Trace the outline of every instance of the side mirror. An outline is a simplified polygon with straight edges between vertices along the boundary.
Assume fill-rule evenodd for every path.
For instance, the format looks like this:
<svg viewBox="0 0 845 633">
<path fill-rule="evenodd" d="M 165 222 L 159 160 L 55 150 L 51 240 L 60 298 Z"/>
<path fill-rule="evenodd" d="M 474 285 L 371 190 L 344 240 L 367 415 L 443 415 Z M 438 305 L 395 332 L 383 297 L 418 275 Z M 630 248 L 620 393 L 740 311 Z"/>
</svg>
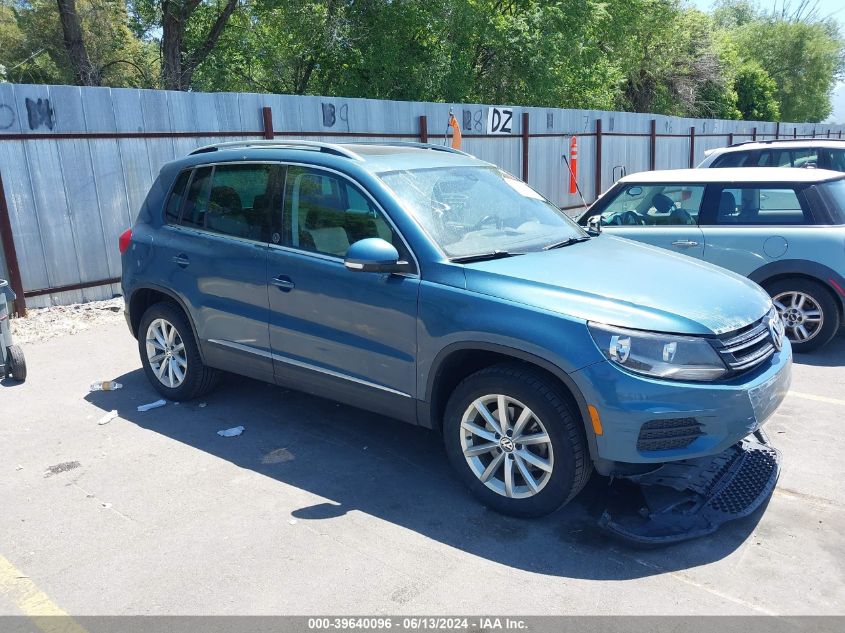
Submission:
<svg viewBox="0 0 845 633">
<path fill-rule="evenodd" d="M 594 215 L 588 218 L 587 225 L 587 231 L 593 234 L 597 235 L 601 233 L 601 229 L 602 221 L 601 215 Z"/>
<path fill-rule="evenodd" d="M 359 272 L 393 273 L 405 270 L 406 262 L 399 262 L 399 253 L 393 245 L 381 238 L 366 238 L 353 243 L 348 250 L 344 262 L 345 267 L 350 271 Z"/>
</svg>

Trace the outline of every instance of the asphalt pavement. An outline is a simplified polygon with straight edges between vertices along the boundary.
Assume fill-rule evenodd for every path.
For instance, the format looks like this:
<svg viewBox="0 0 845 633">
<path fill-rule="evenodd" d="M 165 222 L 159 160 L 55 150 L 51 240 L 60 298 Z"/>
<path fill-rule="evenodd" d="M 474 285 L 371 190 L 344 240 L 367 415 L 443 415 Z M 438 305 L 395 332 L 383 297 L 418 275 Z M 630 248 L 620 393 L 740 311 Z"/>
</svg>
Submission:
<svg viewBox="0 0 845 633">
<path fill-rule="evenodd" d="M 141 413 L 135 407 L 159 399 L 141 371 L 136 343 L 122 322 L 25 346 L 30 378 L 23 384 L 0 382 L 0 614 L 31 614 L 33 610 L 74 614 L 636 614 L 841 614 L 845 612 L 845 475 L 842 434 L 845 422 L 845 333 L 820 353 L 796 358 L 791 393 L 766 428 L 773 444 L 783 452 L 783 471 L 768 507 L 703 539 L 661 549 L 642 550 L 608 539 L 595 525 L 607 497 L 607 480 L 597 477 L 573 503 L 546 518 L 530 520 L 503 517 L 485 509 L 469 496 L 452 475 L 437 434 L 325 400 L 235 376 L 226 376 L 217 390 L 201 401 L 179 403 Z M 114 392 L 88 392 L 92 381 L 115 379 L 125 386 Z M 220 437 L 216 431 L 241 425 L 246 429 L 239 437 Z M 97 422 L 113 408 L 120 416 L 103 426 Z"/>
</svg>

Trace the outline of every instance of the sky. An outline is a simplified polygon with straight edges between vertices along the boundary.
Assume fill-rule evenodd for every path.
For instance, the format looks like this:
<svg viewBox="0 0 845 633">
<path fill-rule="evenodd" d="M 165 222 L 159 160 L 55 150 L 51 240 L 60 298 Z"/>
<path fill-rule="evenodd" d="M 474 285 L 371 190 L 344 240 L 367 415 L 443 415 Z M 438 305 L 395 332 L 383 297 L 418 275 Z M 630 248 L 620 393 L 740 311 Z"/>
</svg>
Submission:
<svg viewBox="0 0 845 633">
<path fill-rule="evenodd" d="M 845 24 L 845 0 L 818 0 L 817 5 L 818 12 L 821 17 L 834 17 L 841 25 Z M 839 83 L 833 92 L 831 99 L 833 110 L 831 115 L 825 122 L 845 123 L 845 81 Z M 783 8 L 784 2 L 794 7 L 798 6 L 800 0 L 756 0 L 756 4 L 764 9 Z M 708 11 L 713 5 L 713 0 L 687 0 L 693 5 L 704 11 Z"/>
<path fill-rule="evenodd" d="M 823 17 L 831 16 L 838 19 L 841 22 L 845 22 L 845 3 L 841 0 L 818 0 L 818 12 Z M 769 9 L 777 7 L 779 9 L 783 6 L 784 0 L 756 0 L 756 4 L 765 9 Z M 705 11 L 709 10 L 713 4 L 713 0 L 687 0 L 692 4 Z M 795 7 L 799 5 L 799 0 L 785 0 L 789 4 Z"/>
</svg>

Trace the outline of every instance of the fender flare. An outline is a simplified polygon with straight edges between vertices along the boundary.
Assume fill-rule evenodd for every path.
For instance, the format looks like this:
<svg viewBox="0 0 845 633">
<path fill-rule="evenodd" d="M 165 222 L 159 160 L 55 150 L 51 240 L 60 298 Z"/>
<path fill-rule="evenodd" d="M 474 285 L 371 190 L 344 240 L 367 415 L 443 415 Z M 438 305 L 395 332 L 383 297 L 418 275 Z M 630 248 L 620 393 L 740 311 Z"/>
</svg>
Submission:
<svg viewBox="0 0 845 633">
<path fill-rule="evenodd" d="M 484 351 L 498 353 L 536 366 L 555 376 L 567 389 L 572 396 L 578 409 L 591 457 L 595 461 L 597 454 L 597 449 L 595 435 L 591 425 L 586 400 L 578 386 L 568 373 L 554 363 L 544 358 L 523 350 L 495 343 L 480 341 L 460 341 L 446 346 L 437 353 L 429 371 L 427 379 L 424 402 L 420 403 L 424 408 L 421 419 L 422 425 L 431 428 L 439 428 L 439 421 L 432 419 L 433 394 L 445 362 L 453 353 L 463 351 Z"/>
<path fill-rule="evenodd" d="M 748 275 L 749 279 L 761 285 L 773 277 L 788 276 L 800 276 L 810 278 L 822 284 L 829 289 L 836 298 L 841 311 L 845 314 L 845 297 L 843 293 L 845 289 L 845 278 L 834 270 L 820 263 L 804 260 L 779 260 L 765 264 Z"/>
<path fill-rule="evenodd" d="M 171 290 L 156 284 L 145 282 L 133 288 L 126 304 L 126 309 L 129 314 L 130 324 L 134 318 L 131 312 L 132 300 L 139 291 L 148 290 L 154 291 L 167 296 L 171 299 L 179 306 L 186 316 L 188 320 L 199 351 L 202 362 L 206 362 L 202 343 L 198 337 L 196 325 L 192 314 L 183 298 Z M 138 333 L 133 332 L 137 339 Z M 139 322 L 142 315 L 138 315 Z"/>
</svg>

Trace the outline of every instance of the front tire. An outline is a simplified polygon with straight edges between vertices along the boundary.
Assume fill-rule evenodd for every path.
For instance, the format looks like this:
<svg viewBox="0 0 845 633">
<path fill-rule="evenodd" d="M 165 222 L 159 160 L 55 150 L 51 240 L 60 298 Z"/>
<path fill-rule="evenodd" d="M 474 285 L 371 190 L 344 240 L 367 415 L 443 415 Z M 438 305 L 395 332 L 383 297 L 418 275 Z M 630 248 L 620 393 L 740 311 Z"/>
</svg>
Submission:
<svg viewBox="0 0 845 633">
<path fill-rule="evenodd" d="M 486 368 L 468 377 L 458 385 L 448 401 L 443 426 L 444 438 L 447 455 L 462 481 L 484 504 L 499 512 L 513 516 L 530 517 L 548 514 L 573 499 L 587 483 L 592 469 L 581 423 L 557 381 L 528 366 L 515 363 L 503 363 Z"/>
<path fill-rule="evenodd" d="M 835 297 L 826 287 L 815 281 L 799 278 L 780 279 L 764 287 L 773 299 L 774 304 L 785 325 L 785 330 L 795 352 L 802 353 L 814 350 L 829 342 L 838 331 L 840 324 L 840 313 Z"/>
<path fill-rule="evenodd" d="M 186 316 L 180 308 L 169 302 L 162 302 L 150 306 L 144 313 L 141 319 L 138 332 L 139 350 L 144 371 L 153 387 L 166 399 L 176 401 L 186 401 L 200 396 L 209 391 L 216 383 L 218 371 L 204 365 L 191 327 Z"/>
</svg>

